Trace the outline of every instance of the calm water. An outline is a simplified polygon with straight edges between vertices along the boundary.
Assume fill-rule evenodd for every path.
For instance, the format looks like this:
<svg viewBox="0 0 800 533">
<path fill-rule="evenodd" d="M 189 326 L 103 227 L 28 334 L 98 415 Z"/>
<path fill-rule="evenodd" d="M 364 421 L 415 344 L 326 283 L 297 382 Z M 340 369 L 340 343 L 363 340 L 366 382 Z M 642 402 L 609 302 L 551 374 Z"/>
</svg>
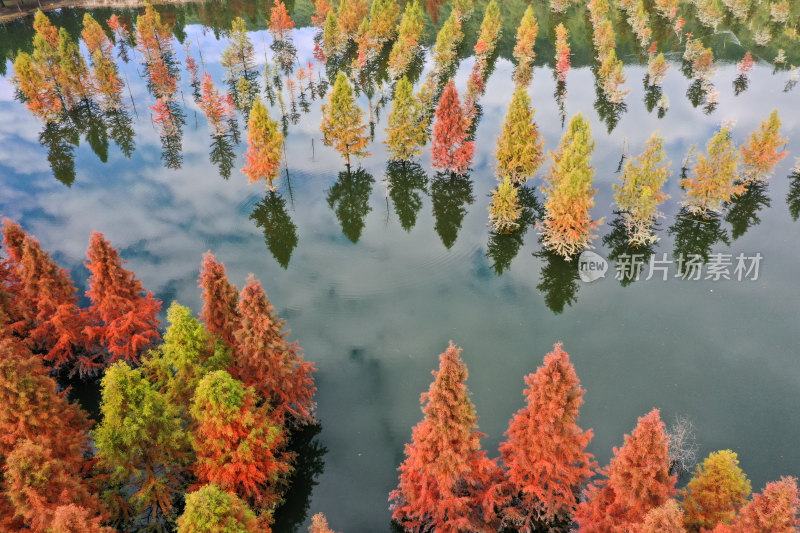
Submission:
<svg viewBox="0 0 800 533">
<path fill-rule="evenodd" d="M 691 83 L 674 63 L 662 88 L 672 104 L 662 119 L 645 105 L 644 68 L 633 55 L 625 56 L 630 96 L 613 130 L 597 113 L 593 73 L 579 43 L 566 86 L 566 116 L 581 111 L 590 118 L 596 143 L 596 218 L 605 217 L 594 250 L 606 258 L 614 249 L 612 188 L 625 144 L 635 156 L 653 131 L 663 134 L 673 170 L 655 255 L 697 250 L 763 256 L 758 281 L 696 281 L 645 279 L 623 286 L 610 275 L 589 285 L 579 280 L 575 266 L 542 255 L 535 226 L 514 237 L 493 237 L 487 225 L 489 195 L 495 184 L 493 151 L 511 94 L 513 65 L 501 50 L 482 100 L 475 161 L 468 180 L 435 176 L 426 151 L 417 168 L 387 168 L 382 142 L 390 103 L 376 113 L 372 153 L 349 175 L 337 154 L 320 143 L 320 99 L 312 100 L 287 129 L 288 180 L 284 174 L 273 197 L 241 175 L 243 144 L 235 145 L 230 180 L 208 159 L 212 139 L 205 119 L 193 101 L 185 70 L 182 82 L 185 119 L 181 168 L 164 168 L 160 140 L 147 111 L 153 103 L 134 61 L 124 66 L 138 115 L 131 110 L 135 149 L 128 158 L 101 134 L 79 138 L 71 187 L 55 179 L 40 139 L 42 124 L 14 99 L 10 63 L 0 85 L 0 213 L 23 223 L 84 287 L 87 273 L 82 264 L 91 230 L 103 231 L 147 286 L 166 302 L 175 299 L 199 311 L 198 271 L 202 252 L 211 249 L 226 264 L 231 280 L 239 285 L 253 271 L 310 359 L 317 363 L 319 444 L 328 449 L 310 501 L 310 513 L 325 512 L 333 528 L 352 533 L 390 530 L 387 502 L 411 427 L 420 419 L 419 394 L 427 389 L 437 357 L 451 339 L 462 346 L 486 447 L 494 456 L 510 416 L 522 405 L 523 376 L 536 368 L 555 342 L 563 340 L 587 392 L 580 423 L 596 432 L 590 448 L 603 465 L 639 416 L 658 406 L 667 422 L 680 413 L 694 420 L 701 456 L 726 447 L 736 451 L 756 490 L 781 475 L 800 475 L 800 374 L 799 224 L 790 217 L 790 189 L 797 206 L 800 178 L 788 176 L 795 157 L 800 155 L 800 89 L 784 91 L 789 74 L 762 62 L 753 69 L 748 90 L 734 95 L 735 63 L 720 64 L 713 81 L 720 93 L 718 108 L 709 114 L 686 98 Z M 721 121 L 735 120 L 734 136 L 739 144 L 774 107 L 780 111 L 790 152 L 766 187 L 737 201 L 717 224 L 695 224 L 680 215 L 679 167 L 691 144 L 704 145 Z M 548 51 L 541 51 L 530 92 L 547 149 L 554 150 L 563 131 Z M 196 5 L 171 9 L 196 59 L 199 44 L 207 71 L 221 83 L 219 28 L 200 25 Z M 312 59 L 314 29 L 305 27 L 292 32 L 301 65 Z M 738 60 L 744 52 L 731 34 L 708 37 L 718 55 Z M 19 24 L 0 37 L 8 51 L 30 37 Z M 272 39 L 262 28 L 251 33 L 260 59 Z M 462 92 L 474 60 L 462 59 L 454 78 Z M 531 182 L 530 206 L 542 202 L 539 176 Z M 61 12 L 54 20 L 79 20 L 80 11 Z M 551 50 L 543 23 L 538 49 Z M 297 2 L 296 18 L 308 17 L 308 5 Z M 513 29 L 519 16 L 514 9 L 505 26 Z M 502 48 L 508 50 L 513 30 L 507 29 Z M 365 111 L 370 104 L 364 95 L 358 101 Z"/>
</svg>

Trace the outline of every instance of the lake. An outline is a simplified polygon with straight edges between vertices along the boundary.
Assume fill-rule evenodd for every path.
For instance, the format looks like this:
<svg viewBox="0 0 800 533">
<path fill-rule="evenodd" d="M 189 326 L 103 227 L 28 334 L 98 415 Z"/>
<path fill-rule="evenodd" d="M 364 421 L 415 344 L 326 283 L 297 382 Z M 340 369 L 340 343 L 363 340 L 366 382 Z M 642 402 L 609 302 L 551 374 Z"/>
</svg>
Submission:
<svg viewBox="0 0 800 533">
<path fill-rule="evenodd" d="M 566 119 L 580 111 L 589 118 L 595 143 L 595 218 L 604 217 L 593 250 L 604 258 L 626 252 L 614 227 L 613 184 L 619 180 L 620 159 L 627 150 L 635 157 L 653 131 L 661 132 L 672 170 L 654 252 L 655 259 L 704 252 L 762 257 L 757 279 L 683 280 L 672 270 L 625 284 L 616 279 L 613 260 L 605 277 L 589 283 L 579 279 L 577 264 L 544 255 L 535 223 L 512 235 L 494 235 L 488 225 L 489 194 L 496 185 L 494 150 L 513 88 L 514 65 L 509 53 L 524 2 L 504 4 L 504 33 L 481 105 L 473 164 L 467 178 L 439 177 L 431 167 L 429 146 L 414 168 L 388 167 L 383 143 L 392 89 L 387 85 L 360 92 L 360 108 L 373 110 L 374 140 L 349 174 L 337 152 L 321 143 L 321 99 L 311 98 L 288 119 L 286 166 L 274 195 L 242 175 L 244 142 L 230 146 L 230 178 L 219 175 L 226 157 L 211 161 L 212 137 L 182 67 L 180 104 L 185 114 L 181 151 L 167 169 L 149 108 L 153 103 L 136 61 L 118 63 L 129 84 L 124 93 L 136 145 L 128 158 L 107 134 L 61 132 L 53 170 L 39 137 L 44 125 L 15 99 L 10 60 L 0 78 L 0 214 L 19 221 L 71 274 L 83 291 L 88 274 L 83 264 L 91 230 L 101 231 L 119 248 L 128 265 L 166 305 L 174 299 L 198 312 L 201 305 L 197 280 L 202 253 L 210 248 L 227 267 L 229 278 L 241 288 L 248 273 L 254 273 L 311 361 L 317 365 L 318 443 L 328 449 L 311 495 L 308 515 L 323 511 L 334 529 L 351 533 L 390 531 L 388 501 L 412 426 L 420 420 L 419 398 L 450 339 L 462 346 L 485 449 L 494 457 L 511 415 L 522 406 L 523 375 L 535 370 L 555 342 L 563 341 L 587 393 L 579 424 L 595 431 L 589 449 L 603 466 L 643 414 L 658 406 L 668 424 L 679 414 L 694 421 L 700 458 L 717 449 L 735 450 L 756 491 L 782 475 L 800 475 L 800 356 L 799 223 L 800 178 L 790 171 L 800 153 L 800 89 L 791 87 L 790 71 L 773 67 L 774 49 L 752 48 L 756 60 L 747 90 L 735 94 L 736 63 L 746 52 L 735 29 L 705 36 L 719 61 L 712 81 L 720 96 L 714 110 L 690 102 L 692 80 L 681 74 L 681 50 L 666 29 L 661 44 L 672 64 L 662 87 L 671 104 L 662 117 L 646 103 L 646 58 L 621 25 L 619 51 L 627 74 L 625 109 L 610 119 L 598 101 L 583 9 L 567 14 L 575 41 L 564 101 Z M 735 121 L 733 136 L 739 145 L 774 108 L 780 112 L 789 153 L 766 186 L 737 199 L 715 223 L 696 223 L 681 214 L 680 165 L 692 145 L 702 148 L 723 121 Z M 220 56 L 232 15 L 247 17 L 259 61 L 271 56 L 262 5 L 214 2 L 161 8 L 181 39 L 221 87 Z M 529 92 L 547 151 L 555 149 L 564 130 L 552 68 L 553 21 L 541 20 L 536 64 Z M 299 25 L 291 33 L 300 66 L 313 61 L 315 28 L 307 26 L 311 2 L 299 1 L 289 10 Z M 3 58 L 30 47 L 30 19 L 0 29 Z M 471 20 L 454 79 L 462 94 L 474 61 L 471 52 L 482 9 Z M 51 13 L 53 22 L 79 32 L 81 8 Z M 532 219 L 542 202 L 543 168 L 528 184 Z M 65 159 L 70 135 L 81 137 L 74 147 L 74 180 Z M 90 10 L 102 22 L 115 10 Z M 712 31 L 691 22 L 695 36 Z M 302 511 L 293 527 L 306 528 Z M 416 86 L 431 68 L 427 62 Z"/>
</svg>

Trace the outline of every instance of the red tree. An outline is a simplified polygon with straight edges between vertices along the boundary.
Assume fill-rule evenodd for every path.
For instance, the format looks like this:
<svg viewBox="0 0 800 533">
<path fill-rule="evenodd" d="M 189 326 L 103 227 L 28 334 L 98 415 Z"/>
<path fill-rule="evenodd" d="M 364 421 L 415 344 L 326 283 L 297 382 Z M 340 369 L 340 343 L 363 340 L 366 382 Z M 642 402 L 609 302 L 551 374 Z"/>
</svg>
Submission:
<svg viewBox="0 0 800 533">
<path fill-rule="evenodd" d="M 314 363 L 305 362 L 296 343 L 289 343 L 286 338 L 289 331 L 282 331 L 285 322 L 278 318 L 261 285 L 251 274 L 240 295 L 238 310 L 241 318 L 240 326 L 235 334 L 236 345 L 233 356 L 231 373 L 247 385 L 253 386 L 260 396 L 271 403 L 275 420 L 282 423 L 288 416 L 298 422 L 313 422 L 313 395 L 316 390 L 313 377 Z"/>
<path fill-rule="evenodd" d="M 8 309 L 16 314 L 7 317 L 14 331 L 25 339 L 31 349 L 38 353 L 43 353 L 45 359 L 57 366 L 62 366 L 76 359 L 84 360 L 80 351 L 83 341 L 81 330 L 83 325 L 75 294 L 76 290 L 67 271 L 59 267 L 41 247 L 36 239 L 26 234 L 18 224 L 5 218 L 3 225 L 3 243 L 8 252 L 9 257 L 5 275 L 7 286 L 14 300 Z"/>
<path fill-rule="evenodd" d="M 602 472 L 607 478 L 592 483 L 587 490 L 587 500 L 578 505 L 575 517 L 582 533 L 624 533 L 643 521 L 648 511 L 664 504 L 675 494 L 676 475 L 669 475 L 668 440 L 659 410 L 655 409 L 639 419 L 636 427 L 630 436 L 626 434 L 623 448 L 614 448 L 614 455 L 608 467 Z"/>
<path fill-rule="evenodd" d="M 102 526 L 100 523 L 100 517 L 93 517 L 91 512 L 83 507 L 72 504 L 61 506 L 56 509 L 50 529 L 47 533 L 116 533 L 112 528 Z"/>
<path fill-rule="evenodd" d="M 224 490 L 233 492 L 258 509 L 270 509 L 279 500 L 279 486 L 284 476 L 290 472 L 289 457 L 279 451 L 286 445 L 286 436 L 282 427 L 272 420 L 266 405 L 259 407 L 257 395 L 251 387 L 246 387 L 222 369 L 208 374 L 198 385 L 191 410 L 195 423 L 193 442 L 197 457 L 194 468 L 199 484 L 214 484 Z"/>
<path fill-rule="evenodd" d="M 321 28 L 324 26 L 327 14 L 333 7 L 330 0 L 314 0 L 315 11 L 311 18 L 311 21 L 314 26 Z"/>
<path fill-rule="evenodd" d="M 211 127 L 213 135 L 218 137 L 225 134 L 227 130 L 227 123 L 233 118 L 234 112 L 234 108 L 230 99 L 221 95 L 219 91 L 215 88 L 210 74 L 206 73 L 202 77 L 201 92 L 201 99 L 198 105 L 206 116 Z"/>
<path fill-rule="evenodd" d="M 466 115 L 466 110 L 462 108 L 454 82 L 451 80 L 446 86 L 439 101 L 436 111 L 436 121 L 433 128 L 432 163 L 434 168 L 459 174 L 465 174 L 472 160 L 474 149 L 474 141 L 467 141 L 467 131 L 470 125 L 470 121 Z"/>
<path fill-rule="evenodd" d="M 288 12 L 287 8 L 282 0 L 278 0 L 273 7 L 270 14 L 269 30 L 276 39 L 284 39 L 286 32 L 294 27 L 295 25 Z"/>
<path fill-rule="evenodd" d="M 117 250 L 98 232 L 93 232 L 88 250 L 86 266 L 91 273 L 87 293 L 91 303 L 87 311 L 90 324 L 84 330 L 90 342 L 105 354 L 107 366 L 119 360 L 138 364 L 140 356 L 161 338 L 158 331 L 159 323 L 157 316 L 162 304 L 150 291 L 145 291 L 140 280 L 136 279 L 135 274 L 125 268 Z"/>
<path fill-rule="evenodd" d="M 800 523 L 798 516 L 800 512 L 800 499 L 798 495 L 797 479 L 790 477 L 782 477 L 780 481 L 768 483 L 762 493 L 754 496 L 751 501 L 741 509 L 731 525 L 733 531 L 740 533 L 795 533 Z"/>
<path fill-rule="evenodd" d="M 584 451 L 593 435 L 592 430 L 584 431 L 576 424 L 584 393 L 568 355 L 558 343 L 544 359 L 544 364 L 533 374 L 526 376 L 525 381 L 528 387 L 525 391 L 527 405 L 515 414 L 506 433 L 509 439 L 500 445 L 501 455 L 512 496 L 511 505 L 504 510 L 504 518 L 519 531 L 528 532 L 535 530 L 538 524 L 571 517 L 577 504 L 582 486 L 592 475 L 592 456 Z"/>
<path fill-rule="evenodd" d="M 405 446 L 406 459 L 400 467 L 399 486 L 390 495 L 394 518 L 408 531 L 435 531 L 439 533 L 480 532 L 496 531 L 496 508 L 504 502 L 500 494 L 502 474 L 494 460 L 490 460 L 480 448 L 480 438 L 485 436 L 476 429 L 477 417 L 465 383 L 468 373 L 458 349 L 452 343 L 441 356 L 439 371 L 433 371 L 434 380 L 427 393 L 422 393 L 421 400 L 424 419 L 413 428 L 411 442 Z"/>
<path fill-rule="evenodd" d="M 50 531 L 59 507 L 66 505 L 75 505 L 83 507 L 89 518 L 102 518 L 104 511 L 99 499 L 93 492 L 93 489 L 82 476 L 80 459 L 75 457 L 60 458 L 55 456 L 52 450 L 27 439 L 18 443 L 6 459 L 5 472 L 5 493 L 15 508 L 15 512 L 23 518 L 26 524 L 31 530 L 39 532 Z"/>
<path fill-rule="evenodd" d="M 311 524 L 309 528 L 309 533 L 335 533 L 329 526 L 326 518 L 324 514 L 319 513 L 312 516 L 312 520 Z"/>
<path fill-rule="evenodd" d="M 200 273 L 199 286 L 202 290 L 203 306 L 200 317 L 209 333 L 227 342 L 229 346 L 234 346 L 235 342 L 234 332 L 239 328 L 238 297 L 237 287 L 228 281 L 224 265 L 216 260 L 215 256 L 208 250 L 203 256 L 203 261 Z"/>
</svg>

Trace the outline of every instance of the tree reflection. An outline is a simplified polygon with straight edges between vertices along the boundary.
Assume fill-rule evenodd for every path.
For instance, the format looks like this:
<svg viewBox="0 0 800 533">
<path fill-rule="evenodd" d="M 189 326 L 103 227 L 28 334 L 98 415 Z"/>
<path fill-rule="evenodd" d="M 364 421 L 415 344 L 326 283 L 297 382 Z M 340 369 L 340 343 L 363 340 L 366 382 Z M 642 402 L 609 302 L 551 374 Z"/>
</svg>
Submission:
<svg viewBox="0 0 800 533">
<path fill-rule="evenodd" d="M 686 207 L 682 207 L 676 218 L 675 222 L 668 230 L 668 234 L 674 237 L 674 249 L 673 256 L 678 263 L 679 273 L 685 273 L 685 262 L 679 261 L 682 257 L 684 261 L 693 256 L 698 256 L 704 262 L 708 261 L 712 247 L 720 242 L 730 246 L 730 242 L 727 232 L 722 226 L 720 217 L 714 214 L 710 214 L 705 217 L 691 214 Z"/>
<path fill-rule="evenodd" d="M 321 426 L 317 424 L 301 426 L 290 433 L 288 451 L 296 455 L 293 463 L 294 469 L 287 482 L 289 489 L 284 493 L 282 503 L 275 511 L 273 524 L 271 530 L 291 533 L 297 533 L 308 516 L 311 494 L 314 487 L 318 484 L 317 480 L 324 470 L 324 456 L 328 450 L 316 438 L 321 431 Z"/>
<path fill-rule="evenodd" d="M 602 238 L 603 244 L 609 248 L 608 259 L 616 263 L 621 274 L 620 281 L 621 286 L 625 287 L 636 281 L 643 265 L 647 264 L 654 252 L 654 243 L 649 243 L 645 246 L 639 246 L 631 245 L 629 241 L 629 235 L 626 229 L 624 219 L 619 211 L 615 211 L 615 217 L 609 225 L 613 230 Z"/>
<path fill-rule="evenodd" d="M 541 220 L 543 215 L 543 207 L 536 197 L 534 189 L 523 186 L 518 189 L 519 201 L 520 205 L 523 209 L 518 220 L 519 226 L 515 231 L 508 233 L 500 233 L 496 231 L 490 231 L 489 239 L 485 256 L 492 261 L 491 267 L 496 275 L 500 275 L 509 268 L 511 263 L 518 253 L 524 243 L 524 237 L 529 228 L 533 226 L 537 220 Z"/>
<path fill-rule="evenodd" d="M 159 132 L 162 150 L 161 158 L 166 168 L 173 169 L 180 169 L 183 163 L 182 146 L 183 127 L 185 124 L 185 115 L 182 109 L 174 102 L 167 102 L 168 113 L 164 116 L 156 116 L 159 121 Z"/>
<path fill-rule="evenodd" d="M 79 133 L 69 119 L 58 122 L 48 122 L 40 133 L 39 141 L 42 146 L 47 149 L 47 158 L 55 178 L 68 187 L 72 185 L 76 177 L 74 149 L 79 143 Z"/>
<path fill-rule="evenodd" d="M 286 200 L 279 194 L 274 191 L 269 191 L 261 201 L 257 203 L 250 217 L 263 232 L 266 245 L 275 259 L 285 270 L 288 266 L 292 254 L 298 243 L 297 227 L 293 222 L 286 208 Z"/>
<path fill-rule="evenodd" d="M 450 173 L 437 173 L 432 181 L 431 188 L 432 205 L 435 222 L 435 230 L 448 250 L 455 242 L 467 211 L 466 205 L 471 205 L 475 199 L 473 195 L 473 184 L 467 176 L 460 176 Z"/>
<path fill-rule="evenodd" d="M 790 214 L 793 220 L 796 221 L 800 218 L 800 173 L 795 173 L 788 177 L 791 181 L 789 187 L 789 191 L 787 197 L 787 205 L 788 205 Z"/>
<path fill-rule="evenodd" d="M 125 109 L 110 109 L 105 114 L 105 123 L 108 129 L 111 140 L 117 145 L 121 152 L 126 158 L 130 158 L 135 148 L 134 131 L 131 118 Z"/>
<path fill-rule="evenodd" d="M 371 210 L 369 203 L 369 198 L 374 181 L 373 177 L 361 167 L 354 171 L 348 170 L 339 173 L 337 182 L 330 189 L 327 196 L 328 205 L 333 209 L 342 227 L 343 234 L 353 243 L 357 243 L 364 229 L 366 216 Z"/>
<path fill-rule="evenodd" d="M 743 92 L 748 88 L 749 84 L 749 78 L 743 74 L 739 74 L 733 82 L 733 86 L 735 95 L 737 96 Z"/>
<path fill-rule="evenodd" d="M 757 214 L 765 207 L 770 207 L 771 201 L 766 193 L 767 187 L 766 183 L 760 182 L 750 184 L 743 194 L 733 199 L 728 205 L 727 212 L 724 219 L 731 225 L 731 236 L 735 240 L 744 235 L 749 228 L 758 225 L 761 221 Z"/>
<path fill-rule="evenodd" d="M 423 195 L 427 193 L 428 178 L 426 172 L 416 161 L 389 161 L 386 168 L 389 194 L 401 226 L 406 232 L 410 232 L 416 224 L 417 216 L 423 202 Z"/>
<path fill-rule="evenodd" d="M 596 97 L 594 106 L 601 120 L 606 125 L 608 133 L 612 132 L 619 122 L 622 116 L 627 110 L 627 105 L 623 102 L 615 103 L 610 101 L 604 89 L 599 77 L 596 77 L 595 88 Z"/>
<path fill-rule="evenodd" d="M 568 261 L 561 256 L 544 251 L 532 254 L 544 260 L 537 289 L 544 294 L 546 306 L 555 314 L 562 314 L 565 305 L 571 305 L 576 302 L 579 288 L 578 281 L 579 277 L 577 265 L 577 261 Z"/>
<path fill-rule="evenodd" d="M 210 161 L 218 168 L 220 176 L 227 180 L 230 178 L 235 156 L 233 136 L 228 134 L 217 136 L 212 136 L 212 141 L 210 146 L 209 157 Z"/>
</svg>

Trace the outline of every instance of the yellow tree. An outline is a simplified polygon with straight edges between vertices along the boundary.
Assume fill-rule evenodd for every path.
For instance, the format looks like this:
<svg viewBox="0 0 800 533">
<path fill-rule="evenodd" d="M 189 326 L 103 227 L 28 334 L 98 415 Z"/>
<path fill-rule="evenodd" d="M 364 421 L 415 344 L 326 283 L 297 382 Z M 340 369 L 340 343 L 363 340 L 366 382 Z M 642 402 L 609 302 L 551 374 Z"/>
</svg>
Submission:
<svg viewBox="0 0 800 533">
<path fill-rule="evenodd" d="M 519 227 L 518 220 L 522 211 L 519 201 L 517 188 L 511 182 L 508 178 L 504 178 L 492 194 L 492 198 L 489 208 L 489 215 L 490 221 L 496 232 L 503 233 L 510 233 Z"/>
<path fill-rule="evenodd" d="M 390 160 L 408 161 L 422 153 L 422 148 L 427 139 L 426 122 L 423 108 L 413 94 L 413 86 L 407 78 L 403 77 L 398 82 L 396 86 L 392 109 L 389 118 L 386 143 Z"/>
<path fill-rule="evenodd" d="M 767 119 L 761 122 L 759 130 L 751 133 L 747 142 L 741 148 L 741 152 L 743 167 L 742 175 L 745 183 L 752 183 L 765 180 L 773 171 L 778 162 L 787 155 L 788 151 L 779 151 L 779 147 L 788 140 L 781 137 L 780 132 L 781 122 L 777 110 L 773 110 Z"/>
<path fill-rule="evenodd" d="M 739 155 L 731 138 L 728 126 L 723 126 L 712 138 L 708 143 L 706 149 L 707 155 L 699 154 L 694 169 L 694 175 L 681 180 L 680 184 L 685 189 L 684 204 L 692 214 L 706 215 L 710 212 L 721 212 L 726 202 L 744 192 L 744 186 L 736 183 L 739 163 Z"/>
<path fill-rule="evenodd" d="M 323 119 L 321 127 L 324 144 L 335 148 L 339 153 L 345 157 L 347 166 L 350 167 L 350 156 L 364 157 L 370 155 L 365 149 L 369 141 L 369 137 L 365 134 L 366 126 L 363 122 L 363 113 L 357 106 L 352 88 L 345 73 L 340 71 L 338 74 L 328 103 L 323 106 Z"/>
<path fill-rule="evenodd" d="M 526 88 L 520 87 L 514 93 L 498 142 L 496 154 L 497 162 L 497 173 L 500 178 L 506 178 L 515 184 L 520 184 L 533 177 L 543 162 L 543 140 L 536 123 L 533 119 L 535 111 L 531 107 L 530 99 Z"/>
<path fill-rule="evenodd" d="M 690 531 L 711 530 L 719 523 L 730 524 L 739 509 L 746 503 L 751 491 L 751 484 L 739 466 L 738 455 L 730 450 L 722 450 L 710 454 L 697 469 L 695 475 L 689 482 L 684 492 L 685 525 Z"/>
<path fill-rule="evenodd" d="M 245 166 L 241 171 L 248 176 L 249 182 L 264 180 L 271 191 L 275 189 L 273 182 L 278 177 L 281 160 L 281 150 L 284 139 L 277 122 L 271 119 L 265 106 L 259 98 L 251 109 L 248 122 L 248 130 L 247 135 L 248 147 L 245 156 Z"/>
<path fill-rule="evenodd" d="M 538 23 L 534 14 L 533 8 L 530 4 L 526 10 L 517 31 L 516 42 L 513 52 L 513 56 L 517 62 L 517 70 L 515 73 L 515 80 L 518 85 L 527 85 L 530 80 L 533 65 L 536 56 L 534 48 L 535 43 L 539 30 Z"/>
</svg>

